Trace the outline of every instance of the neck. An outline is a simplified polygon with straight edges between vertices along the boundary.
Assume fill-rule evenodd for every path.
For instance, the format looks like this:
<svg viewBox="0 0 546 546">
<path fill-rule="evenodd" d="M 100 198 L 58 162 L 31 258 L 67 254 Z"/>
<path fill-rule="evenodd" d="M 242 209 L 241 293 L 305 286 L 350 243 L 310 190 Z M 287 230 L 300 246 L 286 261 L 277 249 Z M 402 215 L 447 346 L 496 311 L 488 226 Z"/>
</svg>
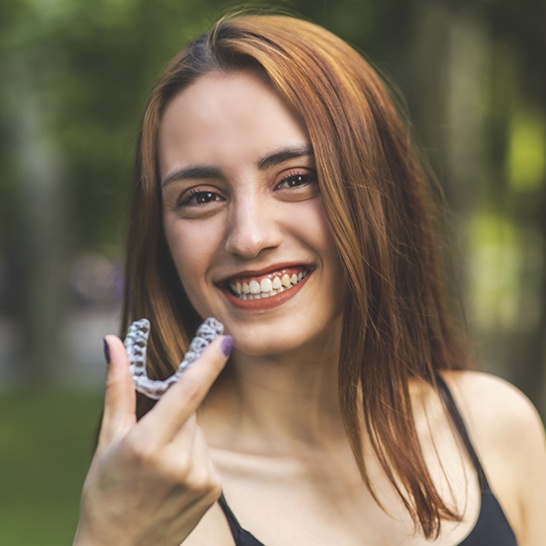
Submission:
<svg viewBox="0 0 546 546">
<path fill-rule="evenodd" d="M 270 453 L 295 448 L 324 446 L 346 437 L 339 408 L 338 381 L 339 333 L 332 338 L 306 347 L 299 347 L 297 351 L 289 354 L 260 356 L 248 356 L 235 350 L 226 370 L 211 392 L 201 416 L 202 421 L 212 444 L 218 447 L 254 452 L 263 451 Z"/>
</svg>

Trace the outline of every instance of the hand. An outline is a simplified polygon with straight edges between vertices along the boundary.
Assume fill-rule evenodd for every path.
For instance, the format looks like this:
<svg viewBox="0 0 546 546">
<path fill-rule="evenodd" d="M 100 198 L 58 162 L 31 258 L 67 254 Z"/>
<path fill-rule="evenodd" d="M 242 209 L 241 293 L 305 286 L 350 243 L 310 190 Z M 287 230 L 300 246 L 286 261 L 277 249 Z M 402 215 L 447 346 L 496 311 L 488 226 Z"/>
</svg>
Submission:
<svg viewBox="0 0 546 546">
<path fill-rule="evenodd" d="M 221 493 L 220 480 L 209 457 L 206 443 L 196 420 L 196 411 L 225 364 L 231 347 L 231 339 L 221 335 L 207 347 L 203 354 L 162 397 L 153 409 L 137 423 L 135 411 L 136 398 L 127 355 L 121 339 L 108 335 L 105 339 L 110 353 L 110 365 L 107 373 L 103 423 L 100 432 L 98 446 L 86 479 L 82 495 L 80 520 L 74 546 L 103 545 L 129 546 L 159 544 L 163 546 L 180 545 L 190 533 Z"/>
</svg>

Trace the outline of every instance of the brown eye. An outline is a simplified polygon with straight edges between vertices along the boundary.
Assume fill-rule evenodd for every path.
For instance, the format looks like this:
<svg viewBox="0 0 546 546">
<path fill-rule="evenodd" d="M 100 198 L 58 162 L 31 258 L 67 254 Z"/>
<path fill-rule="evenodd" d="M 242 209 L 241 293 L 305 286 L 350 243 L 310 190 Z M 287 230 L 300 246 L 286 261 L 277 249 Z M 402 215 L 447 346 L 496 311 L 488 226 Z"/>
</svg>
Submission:
<svg viewBox="0 0 546 546">
<path fill-rule="evenodd" d="M 317 182 L 316 174 L 313 172 L 305 171 L 300 172 L 294 172 L 283 178 L 276 188 L 283 189 L 296 188 L 309 185 Z"/>
<path fill-rule="evenodd" d="M 202 204 L 210 202 L 214 200 L 215 200 L 215 196 L 216 195 L 211 192 L 200 192 L 194 196 L 195 203 L 200 204 Z"/>
<path fill-rule="evenodd" d="M 178 207 L 195 206 L 204 205 L 211 202 L 222 200 L 221 196 L 214 192 L 208 191 L 195 190 L 191 190 L 186 193 L 178 203 Z"/>
</svg>

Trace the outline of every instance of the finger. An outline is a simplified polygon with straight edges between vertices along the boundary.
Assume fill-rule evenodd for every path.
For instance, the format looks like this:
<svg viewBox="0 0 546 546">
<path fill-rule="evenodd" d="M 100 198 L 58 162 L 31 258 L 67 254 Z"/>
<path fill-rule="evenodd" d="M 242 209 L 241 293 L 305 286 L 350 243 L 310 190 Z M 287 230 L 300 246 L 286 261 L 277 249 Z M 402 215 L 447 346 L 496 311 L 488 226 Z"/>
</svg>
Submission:
<svg viewBox="0 0 546 546">
<path fill-rule="evenodd" d="M 166 392 L 153 410 L 143 417 L 141 423 L 143 428 L 149 428 L 164 435 L 164 440 L 170 441 L 193 413 L 196 411 L 220 373 L 227 361 L 233 345 L 232 336 L 218 336 L 205 350 L 201 356 L 187 368 L 180 380 L 171 387 Z"/>
<path fill-rule="evenodd" d="M 220 484 L 220 477 L 211 458 L 206 440 L 201 429 L 197 424 L 194 413 L 175 437 L 165 448 L 164 455 L 170 462 L 171 468 L 183 478 L 186 487 L 195 491 L 206 491 L 215 484 Z"/>
<path fill-rule="evenodd" d="M 104 337 L 105 345 L 109 353 L 109 363 L 106 378 L 104 408 L 104 414 L 98 443 L 110 443 L 114 438 L 124 434 L 136 421 L 136 397 L 131 376 L 129 370 L 129 360 L 124 345 L 118 337 L 111 335 Z"/>
</svg>

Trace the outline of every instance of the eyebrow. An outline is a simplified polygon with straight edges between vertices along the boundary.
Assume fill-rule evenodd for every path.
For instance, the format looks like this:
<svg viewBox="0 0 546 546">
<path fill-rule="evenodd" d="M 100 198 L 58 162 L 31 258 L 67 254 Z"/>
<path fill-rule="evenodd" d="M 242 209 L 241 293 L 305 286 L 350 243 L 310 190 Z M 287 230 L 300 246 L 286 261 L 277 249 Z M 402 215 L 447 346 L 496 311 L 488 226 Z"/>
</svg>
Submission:
<svg viewBox="0 0 546 546">
<path fill-rule="evenodd" d="M 263 171 L 270 167 L 284 162 L 290 159 L 313 155 L 313 149 L 309 146 L 299 146 L 295 147 L 284 148 L 259 159 L 257 162 L 258 169 Z"/>
<path fill-rule="evenodd" d="M 201 166 L 197 165 L 190 165 L 190 166 L 179 169 L 167 176 L 162 180 L 161 185 L 163 187 L 175 181 L 187 179 L 197 179 L 220 178 L 224 177 L 222 171 L 216 167 L 204 165 Z"/>
<path fill-rule="evenodd" d="M 161 185 L 163 187 L 175 181 L 187 179 L 198 179 L 223 178 L 224 174 L 219 168 L 209 165 L 191 165 L 177 170 L 167 176 L 162 180 Z M 264 171 L 271 167 L 282 163 L 288 160 L 306 156 L 313 156 L 313 149 L 309 146 L 298 146 L 280 149 L 259 159 L 256 163 L 259 170 Z"/>
</svg>

